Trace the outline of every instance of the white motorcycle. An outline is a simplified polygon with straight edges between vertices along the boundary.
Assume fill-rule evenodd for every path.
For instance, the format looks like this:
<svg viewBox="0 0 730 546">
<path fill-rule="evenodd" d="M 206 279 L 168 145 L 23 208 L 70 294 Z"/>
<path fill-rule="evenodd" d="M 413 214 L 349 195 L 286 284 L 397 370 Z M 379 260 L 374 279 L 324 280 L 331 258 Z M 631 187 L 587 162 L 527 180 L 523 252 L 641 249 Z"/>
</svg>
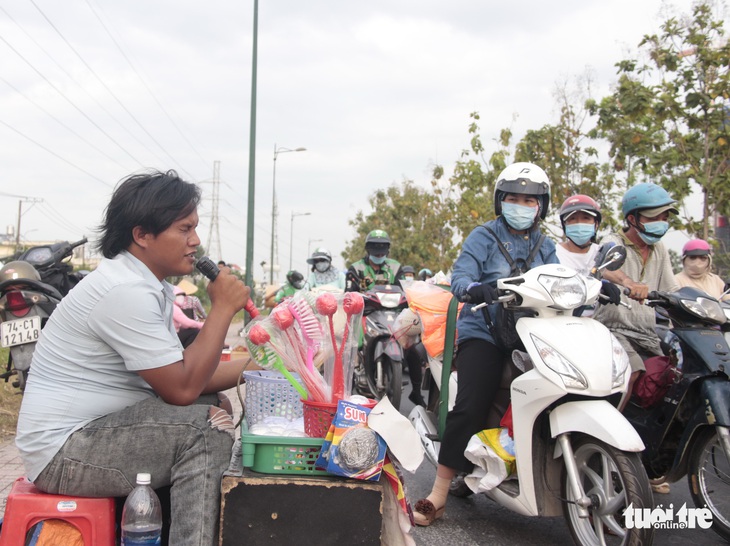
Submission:
<svg viewBox="0 0 730 546">
<path fill-rule="evenodd" d="M 535 267 L 522 276 L 498 280 L 499 302 L 508 309 L 519 309 L 535 315 L 518 318 L 515 327 L 526 351 L 513 351 L 511 365 L 505 365 L 501 396 L 497 396 L 489 424 L 495 428 L 511 400 L 516 473 L 485 493 L 500 505 L 525 516 L 564 516 L 576 545 L 603 544 L 646 545 L 653 541 L 653 528 L 627 528 L 624 512 L 628 509 L 654 508 L 652 492 L 640 456 L 644 448 L 641 438 L 617 408 L 627 389 L 630 375 L 628 358 L 623 348 L 605 326 L 590 318 L 573 316 L 574 309 L 597 301 L 600 296 L 600 271 L 618 269 L 626 257 L 626 248 L 615 246 L 600 251 L 592 277 L 585 277 L 564 266 L 553 264 Z M 415 407 L 409 417 L 420 436 L 428 458 L 436 464 L 447 412 L 453 405 L 458 377 L 451 369 L 456 302 L 452 299 L 443 362 L 429 357 L 431 380 L 428 408 Z"/>
</svg>

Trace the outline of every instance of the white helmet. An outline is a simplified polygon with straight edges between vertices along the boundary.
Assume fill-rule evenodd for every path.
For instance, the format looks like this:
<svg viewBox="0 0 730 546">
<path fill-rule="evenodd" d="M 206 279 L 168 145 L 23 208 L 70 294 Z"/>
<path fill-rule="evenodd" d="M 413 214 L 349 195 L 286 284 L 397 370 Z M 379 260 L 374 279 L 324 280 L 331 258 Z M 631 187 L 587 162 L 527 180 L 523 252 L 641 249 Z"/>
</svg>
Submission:
<svg viewBox="0 0 730 546">
<path fill-rule="evenodd" d="M 331 263 L 332 259 L 331 253 L 324 247 L 320 247 L 315 249 L 310 258 L 307 259 L 306 262 L 311 265 L 316 264 L 314 263 L 321 260 L 325 260 Z"/>
<path fill-rule="evenodd" d="M 537 197 L 540 203 L 540 218 L 545 219 L 550 202 L 550 189 L 551 185 L 547 175 L 543 169 L 531 163 L 523 162 L 517 162 L 505 168 L 498 177 L 494 190 L 494 209 L 497 216 L 502 214 L 502 201 L 506 193 L 533 195 Z"/>
</svg>

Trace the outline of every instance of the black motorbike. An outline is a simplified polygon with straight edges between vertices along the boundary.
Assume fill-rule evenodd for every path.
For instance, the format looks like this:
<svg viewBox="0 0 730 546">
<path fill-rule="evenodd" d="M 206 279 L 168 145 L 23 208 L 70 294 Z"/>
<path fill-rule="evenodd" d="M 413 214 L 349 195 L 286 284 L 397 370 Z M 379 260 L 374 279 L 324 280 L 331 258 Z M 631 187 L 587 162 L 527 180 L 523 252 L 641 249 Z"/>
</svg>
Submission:
<svg viewBox="0 0 730 546">
<path fill-rule="evenodd" d="M 727 328 L 727 319 L 719 302 L 698 289 L 687 287 L 673 293 L 651 292 L 646 303 L 667 315 L 672 327 L 666 328 L 662 346 L 676 365 L 675 379 L 659 403 L 644 409 L 633 399 L 627 406 L 624 413 L 641 437 L 646 447 L 642 457 L 649 478 L 671 482 L 678 481 L 686 475 L 693 500 L 698 508 L 709 508 L 712 513 L 712 529 L 726 540 L 730 540 L 730 382 L 727 377 L 730 366 L 730 349 L 721 328 Z"/>
<path fill-rule="evenodd" d="M 363 323 L 363 342 L 358 351 L 358 360 L 355 367 L 354 379 L 356 393 L 366 396 L 375 396 L 378 400 L 387 395 L 395 409 L 400 408 L 403 385 L 402 381 L 404 353 L 394 334 L 394 326 L 399 313 L 409 305 L 401 288 L 395 285 L 376 285 L 373 289 L 362 293 L 364 300 Z"/>
<path fill-rule="evenodd" d="M 12 262 L 6 263 L 2 270 L 4 279 L 0 284 L 0 346 L 9 349 L 8 360 L 4 372 L 0 374 L 0 378 L 7 382 L 11 380 L 14 387 L 24 391 L 36 343 L 47 320 L 65 295 L 79 282 L 82 276 L 73 272 L 72 266 L 66 261 L 73 253 L 73 249 L 87 242 L 86 238 L 74 243 L 63 242 L 33 247 L 22 253 Z"/>
</svg>

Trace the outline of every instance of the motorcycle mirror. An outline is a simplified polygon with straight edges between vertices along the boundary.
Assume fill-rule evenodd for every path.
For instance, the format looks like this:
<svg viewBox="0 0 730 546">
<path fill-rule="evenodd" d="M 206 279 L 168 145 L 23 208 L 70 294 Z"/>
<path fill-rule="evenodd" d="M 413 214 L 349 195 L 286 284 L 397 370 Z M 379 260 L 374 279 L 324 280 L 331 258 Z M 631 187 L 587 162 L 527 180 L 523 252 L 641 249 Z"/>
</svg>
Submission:
<svg viewBox="0 0 730 546">
<path fill-rule="evenodd" d="M 602 270 L 607 269 L 610 271 L 615 271 L 622 268 L 621 267 L 626 260 L 626 247 L 621 245 L 615 245 L 607 249 L 606 253 L 597 269 Z"/>
<path fill-rule="evenodd" d="M 610 271 L 614 271 L 620 268 L 624 264 L 627 254 L 626 247 L 612 243 L 606 243 L 600 247 L 595 259 L 593 268 L 591 270 L 590 275 L 600 279 L 600 273 L 605 269 Z"/>
</svg>

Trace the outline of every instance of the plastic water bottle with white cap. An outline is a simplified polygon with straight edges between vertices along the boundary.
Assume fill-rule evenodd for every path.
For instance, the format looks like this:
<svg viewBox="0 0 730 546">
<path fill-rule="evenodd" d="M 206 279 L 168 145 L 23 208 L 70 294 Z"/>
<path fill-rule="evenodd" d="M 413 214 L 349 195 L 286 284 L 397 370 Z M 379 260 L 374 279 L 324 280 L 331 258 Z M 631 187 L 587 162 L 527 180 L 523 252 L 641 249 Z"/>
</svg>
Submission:
<svg viewBox="0 0 730 546">
<path fill-rule="evenodd" d="M 149 473 L 138 473 L 136 479 L 137 485 L 128 496 L 125 502 L 122 515 L 121 532 L 121 546 L 142 546 L 161 545 L 162 519 L 161 507 L 159 499 L 150 485 L 151 477 Z"/>
</svg>

